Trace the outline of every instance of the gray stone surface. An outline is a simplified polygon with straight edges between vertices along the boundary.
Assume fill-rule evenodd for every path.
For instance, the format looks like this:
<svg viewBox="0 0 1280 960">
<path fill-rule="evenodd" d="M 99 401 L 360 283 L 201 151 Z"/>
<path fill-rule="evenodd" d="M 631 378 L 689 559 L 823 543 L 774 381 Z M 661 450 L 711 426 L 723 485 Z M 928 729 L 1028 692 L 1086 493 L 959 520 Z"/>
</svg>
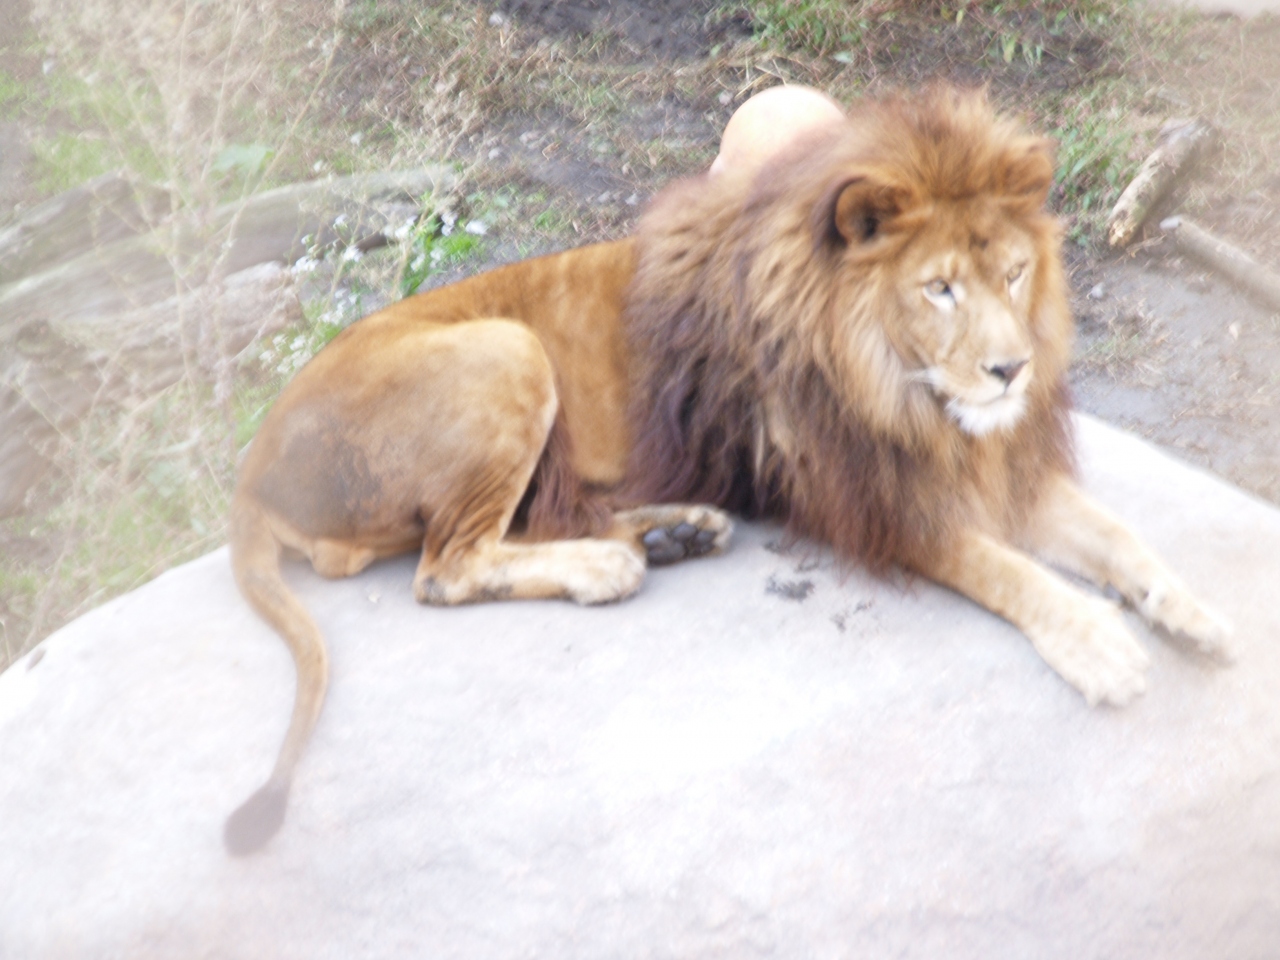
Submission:
<svg viewBox="0 0 1280 960">
<path fill-rule="evenodd" d="M 1221 670 L 1175 650 L 1132 622 L 1153 655 L 1148 694 L 1126 710 L 1089 710 L 1009 626 L 931 583 L 892 584 L 835 568 L 821 550 L 776 551 L 776 529 L 745 527 L 727 556 L 655 571 L 636 599 L 606 609 L 528 602 L 450 610 L 419 608 L 410 597 L 411 559 L 383 564 L 350 581 L 325 583 L 300 566 L 289 572 L 330 639 L 334 677 L 331 698 L 300 772 L 284 829 L 262 855 L 232 861 L 221 848 L 222 819 L 267 773 L 287 718 L 293 675 L 284 647 L 236 596 L 223 550 L 183 567 L 71 624 L 0 677 L 0 957 L 9 958 L 591 958 L 1273 958 L 1280 944 L 1280 512 L 1109 428 L 1081 420 L 1087 486 L 1124 515 L 1238 628 L 1240 664 Z"/>
</svg>

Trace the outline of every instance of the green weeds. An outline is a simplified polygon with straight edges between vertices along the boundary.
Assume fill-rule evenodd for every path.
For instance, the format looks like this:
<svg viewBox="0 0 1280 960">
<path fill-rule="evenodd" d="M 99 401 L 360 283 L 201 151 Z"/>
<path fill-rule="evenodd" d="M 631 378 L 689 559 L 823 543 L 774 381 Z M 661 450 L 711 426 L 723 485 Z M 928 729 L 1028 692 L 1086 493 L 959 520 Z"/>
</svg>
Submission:
<svg viewBox="0 0 1280 960">
<path fill-rule="evenodd" d="M 859 44 L 868 26 L 868 10 L 877 4 L 857 0 L 755 0 L 747 5 L 752 20 L 754 37 L 761 44 L 776 46 L 788 50 L 803 50 L 821 56 L 847 50 Z"/>
<path fill-rule="evenodd" d="M 1140 159 L 1135 154 L 1135 133 L 1124 121 L 1123 112 L 1119 107 L 1101 107 L 1093 100 L 1057 109 L 1058 123 L 1051 131 L 1057 143 L 1057 173 L 1053 198 L 1059 211 L 1074 218 L 1069 232 L 1073 240 L 1083 243 L 1100 235 L 1103 219 L 1136 170 Z"/>
</svg>

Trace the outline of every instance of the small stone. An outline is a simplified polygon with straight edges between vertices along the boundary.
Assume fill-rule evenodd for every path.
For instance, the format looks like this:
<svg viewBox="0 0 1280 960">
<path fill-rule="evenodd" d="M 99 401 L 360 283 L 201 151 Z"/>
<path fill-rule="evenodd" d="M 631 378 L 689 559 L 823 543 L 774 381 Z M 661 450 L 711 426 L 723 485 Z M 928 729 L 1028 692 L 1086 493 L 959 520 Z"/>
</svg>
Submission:
<svg viewBox="0 0 1280 960">
<path fill-rule="evenodd" d="M 1087 294 L 1088 298 L 1095 301 L 1104 299 L 1106 295 L 1105 285 L 1102 283 L 1098 283 L 1091 288 Z"/>
</svg>

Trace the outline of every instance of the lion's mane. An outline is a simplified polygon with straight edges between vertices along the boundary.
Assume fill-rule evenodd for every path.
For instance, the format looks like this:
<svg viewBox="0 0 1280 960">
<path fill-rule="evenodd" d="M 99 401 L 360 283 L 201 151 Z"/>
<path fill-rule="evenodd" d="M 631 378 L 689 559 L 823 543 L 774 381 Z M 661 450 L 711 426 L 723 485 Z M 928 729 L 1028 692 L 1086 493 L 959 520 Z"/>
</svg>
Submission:
<svg viewBox="0 0 1280 960">
<path fill-rule="evenodd" d="M 660 194 L 639 227 L 637 271 L 629 292 L 625 322 L 631 353 L 630 415 L 632 449 L 623 500 L 706 502 L 746 514 L 781 516 L 792 533 L 830 543 L 840 555 L 877 569 L 918 560 L 946 547 L 963 525 L 1008 535 L 1022 521 L 1047 471 L 1074 472 L 1065 376 L 1071 337 L 1056 222 L 1041 210 L 1052 169 L 1048 144 L 993 114 L 982 95 L 938 88 L 922 96 L 890 98 L 860 106 L 845 126 L 799 144 L 752 179 L 725 174 L 679 182 Z M 925 384 L 914 381 L 885 333 L 900 311 L 892 294 L 901 248 L 917 230 L 928 230 L 930 204 L 984 195 L 993 197 L 1034 239 L 1037 254 L 1030 323 L 1036 369 L 1025 414 L 1014 428 L 974 438 L 950 421 Z M 835 227 L 835 203 L 842 187 L 859 179 L 884 186 L 898 217 L 896 235 L 863 251 Z M 866 229 L 878 227 L 871 211 Z"/>
</svg>

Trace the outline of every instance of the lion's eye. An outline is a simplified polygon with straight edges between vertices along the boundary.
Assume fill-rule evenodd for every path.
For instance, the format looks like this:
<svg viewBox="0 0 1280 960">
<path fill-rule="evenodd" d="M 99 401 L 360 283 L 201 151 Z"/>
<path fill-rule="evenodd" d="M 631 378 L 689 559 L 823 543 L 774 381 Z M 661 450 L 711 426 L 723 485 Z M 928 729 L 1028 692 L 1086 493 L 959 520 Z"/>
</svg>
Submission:
<svg viewBox="0 0 1280 960">
<path fill-rule="evenodd" d="M 940 278 L 936 278 L 925 285 L 925 293 L 931 297 L 941 297 L 951 295 L 951 289 L 948 283 L 944 280 Z"/>
<path fill-rule="evenodd" d="M 1019 279 L 1025 268 L 1026 264 L 1018 264 L 1010 269 L 1006 276 L 1007 283 L 1011 285 Z"/>
</svg>

